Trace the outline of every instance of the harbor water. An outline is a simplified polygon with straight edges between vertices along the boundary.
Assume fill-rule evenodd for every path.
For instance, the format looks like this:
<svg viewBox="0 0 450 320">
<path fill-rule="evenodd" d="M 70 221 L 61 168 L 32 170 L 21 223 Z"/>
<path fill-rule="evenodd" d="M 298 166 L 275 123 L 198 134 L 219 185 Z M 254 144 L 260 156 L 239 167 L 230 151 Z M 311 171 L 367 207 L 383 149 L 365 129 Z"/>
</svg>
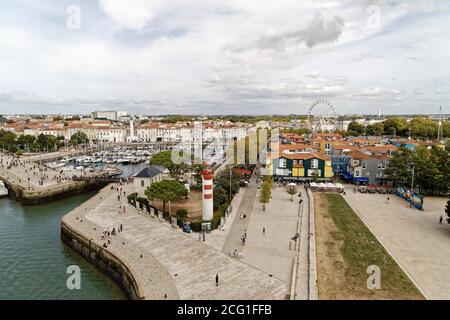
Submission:
<svg viewBox="0 0 450 320">
<path fill-rule="evenodd" d="M 124 295 L 118 286 L 80 256 L 62 243 L 60 239 L 60 221 L 63 216 L 92 197 L 96 192 L 92 192 L 58 201 L 35 206 L 24 206 L 9 198 L 0 198 L 0 299 L 125 299 Z M 80 266 L 81 274 L 81 289 L 68 290 L 66 282 L 69 276 L 66 269 L 72 265 Z M 147 164 L 142 164 L 122 166 L 124 177 L 137 173 Z"/>
</svg>

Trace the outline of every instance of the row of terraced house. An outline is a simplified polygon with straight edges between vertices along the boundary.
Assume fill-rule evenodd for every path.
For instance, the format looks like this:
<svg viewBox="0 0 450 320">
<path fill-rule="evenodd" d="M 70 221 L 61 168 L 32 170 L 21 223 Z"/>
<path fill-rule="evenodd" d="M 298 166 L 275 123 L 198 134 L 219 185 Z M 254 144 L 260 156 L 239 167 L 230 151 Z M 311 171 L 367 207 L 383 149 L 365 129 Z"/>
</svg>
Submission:
<svg viewBox="0 0 450 320">
<path fill-rule="evenodd" d="M 303 181 L 329 181 L 334 177 L 339 176 L 354 183 L 382 184 L 385 179 L 384 171 L 391 155 L 398 148 L 375 138 L 353 138 L 343 139 L 341 135 L 332 133 L 316 134 L 311 137 L 290 133 L 285 133 L 280 136 L 280 144 L 278 150 L 271 150 L 267 157 L 266 172 L 272 174 L 276 180 Z"/>
<path fill-rule="evenodd" d="M 91 143 L 114 143 L 137 142 L 152 143 L 156 142 L 169 143 L 176 143 L 192 141 L 196 140 L 205 143 L 217 140 L 222 141 L 229 141 L 235 138 L 240 139 L 245 137 L 252 125 L 243 123 L 234 123 L 226 121 L 205 122 L 178 122 L 172 123 L 150 122 L 134 125 L 133 120 L 126 124 L 109 120 L 95 120 L 95 119 L 68 121 L 52 121 L 33 119 L 10 119 L 0 125 L 0 129 L 12 132 L 18 135 L 31 135 L 37 137 L 41 134 L 48 135 L 52 135 L 66 141 L 70 140 L 71 136 L 77 132 L 81 132 L 85 133 Z"/>
<path fill-rule="evenodd" d="M 265 173 L 273 175 L 276 180 L 301 181 L 329 181 L 334 177 L 339 177 L 355 184 L 374 184 L 379 185 L 389 183 L 386 176 L 385 171 L 392 155 L 399 147 L 405 145 L 395 141 L 379 137 L 348 137 L 344 139 L 341 135 L 333 133 L 316 134 L 310 137 L 293 133 L 282 133 L 280 137 L 280 144 L 277 150 L 270 150 L 267 156 Z M 432 147 L 432 143 L 417 141 L 407 141 L 411 145 Z"/>
</svg>

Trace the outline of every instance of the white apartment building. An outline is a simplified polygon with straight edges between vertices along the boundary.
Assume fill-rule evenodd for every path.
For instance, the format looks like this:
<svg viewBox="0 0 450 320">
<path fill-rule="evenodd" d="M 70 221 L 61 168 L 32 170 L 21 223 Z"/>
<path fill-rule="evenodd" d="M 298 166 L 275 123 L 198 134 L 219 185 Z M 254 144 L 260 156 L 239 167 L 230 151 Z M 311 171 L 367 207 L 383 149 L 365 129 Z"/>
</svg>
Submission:
<svg viewBox="0 0 450 320">
<path fill-rule="evenodd" d="M 169 123 L 151 122 L 135 126 L 132 120 L 128 125 L 116 125 L 107 120 L 92 120 L 88 122 L 84 121 L 56 122 L 50 121 L 44 121 L 29 123 L 23 121 L 19 121 L 15 123 L 5 123 L 1 125 L 1 129 L 13 132 L 19 135 L 23 134 L 37 137 L 41 134 L 50 135 L 57 137 L 63 137 L 66 141 L 70 140 L 71 136 L 78 132 L 84 132 L 92 143 L 123 143 L 128 141 L 147 142 L 184 143 L 191 143 L 197 141 L 204 143 L 219 142 L 229 142 L 235 138 L 240 139 L 246 137 L 249 129 L 254 127 L 249 124 L 236 124 L 229 122 L 186 122 Z"/>
<path fill-rule="evenodd" d="M 91 113 L 92 117 L 92 119 L 105 119 L 114 121 L 118 121 L 123 117 L 127 116 L 127 112 L 123 111 L 96 111 Z"/>
<path fill-rule="evenodd" d="M 229 125 L 225 126 L 217 124 L 185 123 L 187 124 L 169 124 L 157 123 L 151 122 L 136 127 L 135 132 L 138 141 L 145 142 L 161 142 L 174 143 L 200 141 L 204 143 L 212 142 L 220 139 L 220 141 L 229 141 L 235 138 L 241 138 L 245 137 L 250 126 L 237 126 Z"/>
</svg>

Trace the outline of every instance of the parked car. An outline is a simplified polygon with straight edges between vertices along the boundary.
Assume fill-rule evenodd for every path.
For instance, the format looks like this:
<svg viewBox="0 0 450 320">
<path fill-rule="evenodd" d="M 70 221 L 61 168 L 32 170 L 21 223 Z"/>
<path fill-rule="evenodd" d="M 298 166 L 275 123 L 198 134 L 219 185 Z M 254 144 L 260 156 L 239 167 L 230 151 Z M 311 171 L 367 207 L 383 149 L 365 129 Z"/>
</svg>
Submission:
<svg viewBox="0 0 450 320">
<path fill-rule="evenodd" d="M 363 193 L 367 193 L 367 187 L 365 186 L 359 186 L 358 189 L 359 192 Z"/>
</svg>

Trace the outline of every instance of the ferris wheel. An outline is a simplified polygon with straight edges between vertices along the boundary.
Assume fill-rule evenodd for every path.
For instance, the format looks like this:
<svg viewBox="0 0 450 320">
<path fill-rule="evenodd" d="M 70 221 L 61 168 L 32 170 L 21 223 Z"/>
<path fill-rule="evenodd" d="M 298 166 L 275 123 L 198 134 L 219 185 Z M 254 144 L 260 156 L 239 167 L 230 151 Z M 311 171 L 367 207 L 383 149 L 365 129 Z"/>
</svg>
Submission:
<svg viewBox="0 0 450 320">
<path fill-rule="evenodd" d="M 332 132 L 338 128 L 338 116 L 332 104 L 328 101 L 324 99 L 319 99 L 312 104 L 309 109 L 308 114 L 308 125 L 310 130 L 314 133 Z"/>
</svg>

